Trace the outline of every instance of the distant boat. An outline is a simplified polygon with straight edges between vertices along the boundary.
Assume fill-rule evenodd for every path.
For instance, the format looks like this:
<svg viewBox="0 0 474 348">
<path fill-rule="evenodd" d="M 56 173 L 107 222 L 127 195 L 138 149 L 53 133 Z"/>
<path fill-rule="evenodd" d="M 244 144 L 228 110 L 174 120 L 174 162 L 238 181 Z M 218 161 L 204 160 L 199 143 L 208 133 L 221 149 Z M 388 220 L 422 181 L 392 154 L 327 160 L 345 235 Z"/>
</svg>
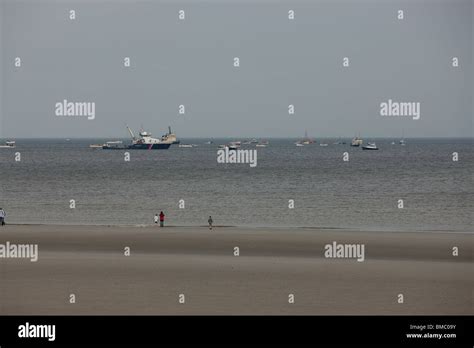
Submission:
<svg viewBox="0 0 474 348">
<path fill-rule="evenodd" d="M 363 146 L 362 147 L 363 150 L 378 150 L 378 148 L 375 143 L 367 143 L 367 145 Z"/>
<path fill-rule="evenodd" d="M 405 145 L 404 133 L 404 129 L 402 129 L 402 135 L 400 141 L 399 139 L 399 144 L 403 146 Z"/>
<path fill-rule="evenodd" d="M 227 146 L 229 149 L 230 150 L 236 150 L 241 147 L 241 141 L 234 141 L 230 142 Z"/>
<path fill-rule="evenodd" d="M 303 145 L 307 145 L 312 144 L 315 142 L 314 139 L 309 138 L 307 132 L 307 130 L 305 130 L 305 134 L 303 139 L 299 142 L 302 143 Z"/>
<path fill-rule="evenodd" d="M 325 147 L 329 145 L 326 143 L 320 143 L 319 145 L 323 147 Z"/>
<path fill-rule="evenodd" d="M 194 146 L 191 144 L 179 144 L 179 147 L 182 148 L 191 148 Z"/>
<path fill-rule="evenodd" d="M 205 142 L 205 144 L 209 145 L 213 144 L 213 141 L 209 141 Z"/>
<path fill-rule="evenodd" d="M 262 141 L 258 143 L 257 142 L 256 147 L 267 147 L 269 143 L 268 141 Z"/>
<path fill-rule="evenodd" d="M 172 133 L 171 128 L 169 125 L 168 129 L 168 133 L 164 134 L 161 138 L 161 141 L 165 143 L 178 144 L 181 142 L 178 140 L 177 140 L 176 134 Z"/>
<path fill-rule="evenodd" d="M 104 145 L 105 144 L 91 144 L 90 143 L 89 148 L 96 149 L 102 149 Z"/>
<path fill-rule="evenodd" d="M 153 138 L 151 133 L 149 133 L 141 129 L 139 133 L 139 138 L 135 137 L 133 132 L 127 125 L 126 127 L 132 139 L 131 145 L 124 146 L 121 141 L 109 142 L 103 145 L 102 149 L 107 150 L 120 150 L 124 149 L 137 150 L 145 150 L 168 149 L 174 141 L 171 139 L 164 141 L 161 139 Z"/>
<path fill-rule="evenodd" d="M 122 141 L 109 141 L 102 145 L 102 149 L 112 150 L 119 149 L 123 149 L 127 147 L 124 147 Z"/>
<path fill-rule="evenodd" d="M 251 140 L 250 143 L 255 144 L 259 143 L 258 142 L 258 140 L 254 138 L 254 139 Z"/>
<path fill-rule="evenodd" d="M 16 142 L 14 141 L 7 141 L 6 140 L 5 145 L 0 145 L 0 148 L 15 148 L 16 146 Z"/>
<path fill-rule="evenodd" d="M 354 137 L 351 142 L 351 146 L 356 147 L 358 147 L 362 145 L 363 144 L 363 140 L 362 139 L 358 137 Z"/>
<path fill-rule="evenodd" d="M 391 145 L 395 145 L 395 143 L 396 142 L 392 141 Z"/>
<path fill-rule="evenodd" d="M 294 144 L 298 147 L 302 147 L 305 145 L 301 142 L 297 142 Z"/>
</svg>

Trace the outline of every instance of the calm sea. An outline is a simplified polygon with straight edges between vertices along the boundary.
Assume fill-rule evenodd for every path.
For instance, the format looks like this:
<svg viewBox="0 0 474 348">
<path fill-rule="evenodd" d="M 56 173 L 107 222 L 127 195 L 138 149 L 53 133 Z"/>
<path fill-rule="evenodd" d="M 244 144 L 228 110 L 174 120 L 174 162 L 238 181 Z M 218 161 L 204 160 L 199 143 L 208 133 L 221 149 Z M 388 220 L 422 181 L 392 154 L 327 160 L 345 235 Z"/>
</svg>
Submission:
<svg viewBox="0 0 474 348">
<path fill-rule="evenodd" d="M 392 145 L 392 139 L 375 139 L 380 151 L 367 151 L 349 146 L 350 139 L 345 139 L 347 145 L 336 145 L 333 139 L 327 139 L 328 147 L 322 147 L 317 144 L 296 147 L 293 139 L 269 139 L 270 143 L 267 148 L 257 148 L 257 166 L 253 169 L 247 164 L 217 164 L 217 145 L 234 139 L 213 139 L 214 145 L 203 144 L 207 139 L 181 139 L 182 143 L 198 144 L 193 148 L 180 148 L 175 144 L 168 150 L 131 150 L 131 162 L 124 161 L 124 151 L 108 151 L 89 149 L 88 144 L 102 143 L 105 139 L 57 139 L 25 140 L 17 139 L 17 149 L 0 149 L 0 206 L 6 210 L 8 223 L 107 224 L 151 224 L 155 213 L 164 211 L 168 225 L 205 225 L 210 214 L 217 225 L 327 227 L 391 230 L 449 230 L 472 231 L 474 154 L 471 139 L 407 139 L 407 146 Z M 14 162 L 15 151 L 21 153 L 21 161 Z M 459 152 L 459 162 L 452 161 L 453 152 Z M 343 152 L 349 152 L 349 162 L 343 162 Z M 70 199 L 75 199 L 76 209 L 70 209 Z M 404 209 L 398 209 L 399 199 L 403 199 Z M 184 200 L 185 209 L 179 209 L 179 200 Z M 294 209 L 288 209 L 289 200 L 294 200 Z"/>
</svg>

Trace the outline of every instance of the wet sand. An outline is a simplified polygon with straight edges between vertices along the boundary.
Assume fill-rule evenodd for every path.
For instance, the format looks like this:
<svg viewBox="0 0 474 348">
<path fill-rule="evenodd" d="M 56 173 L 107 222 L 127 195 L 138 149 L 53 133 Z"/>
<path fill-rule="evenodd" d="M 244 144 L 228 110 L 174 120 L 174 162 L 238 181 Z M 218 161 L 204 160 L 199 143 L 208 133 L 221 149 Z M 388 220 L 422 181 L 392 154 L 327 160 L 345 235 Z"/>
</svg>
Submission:
<svg viewBox="0 0 474 348">
<path fill-rule="evenodd" d="M 205 227 L 165 227 L 25 225 L 8 225 L 0 228 L 0 243 L 39 244 L 39 258 L 37 262 L 16 258 L 0 258 L 0 315 L 25 314 L 274 314 L 433 314 L 474 314 L 472 294 L 474 276 L 472 260 L 474 235 L 458 233 L 402 232 L 365 232 L 361 231 L 291 228 L 256 228 L 218 227 L 210 231 Z M 365 260 L 359 263 L 354 259 L 329 259 L 324 257 L 325 245 L 333 243 L 362 243 L 365 247 Z M 459 256 L 452 256 L 453 245 L 459 247 Z M 75 294 L 77 303 L 69 304 L 70 294 Z M 179 294 L 185 294 L 185 304 L 178 303 Z M 405 303 L 399 304 L 397 294 L 403 294 Z M 130 247 L 130 256 L 124 256 L 124 247 Z M 234 247 L 239 247 L 240 256 L 234 256 Z M 294 303 L 289 303 L 289 294 L 294 294 Z"/>
</svg>

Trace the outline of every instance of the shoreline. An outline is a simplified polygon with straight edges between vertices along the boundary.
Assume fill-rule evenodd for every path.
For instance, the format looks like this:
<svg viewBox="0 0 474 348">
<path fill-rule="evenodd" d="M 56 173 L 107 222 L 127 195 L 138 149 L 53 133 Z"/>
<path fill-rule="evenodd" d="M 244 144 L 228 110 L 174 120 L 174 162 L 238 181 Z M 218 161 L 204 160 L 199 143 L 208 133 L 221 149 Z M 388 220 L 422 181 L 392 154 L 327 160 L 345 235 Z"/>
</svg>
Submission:
<svg viewBox="0 0 474 348">
<path fill-rule="evenodd" d="M 462 230 L 456 230 L 442 229 L 438 230 L 428 229 L 424 230 L 408 229 L 395 229 L 379 228 L 375 227 L 371 228 L 356 228 L 342 227 L 320 226 L 275 226 L 253 225 L 213 225 L 213 229 L 220 228 L 252 229 L 256 229 L 295 230 L 313 230 L 336 231 L 350 231 L 355 233 L 359 232 L 378 233 L 433 233 L 466 234 L 470 234 L 474 235 L 474 231 Z M 160 228 L 158 224 L 151 223 L 149 224 L 79 224 L 73 223 L 69 224 L 63 223 L 8 223 L 4 226 L 0 226 L 0 230 L 9 226 L 49 226 L 72 227 L 88 227 L 133 228 L 148 228 L 155 227 L 159 229 L 176 228 L 190 229 L 195 228 L 208 228 L 208 225 L 166 225 Z"/>
</svg>

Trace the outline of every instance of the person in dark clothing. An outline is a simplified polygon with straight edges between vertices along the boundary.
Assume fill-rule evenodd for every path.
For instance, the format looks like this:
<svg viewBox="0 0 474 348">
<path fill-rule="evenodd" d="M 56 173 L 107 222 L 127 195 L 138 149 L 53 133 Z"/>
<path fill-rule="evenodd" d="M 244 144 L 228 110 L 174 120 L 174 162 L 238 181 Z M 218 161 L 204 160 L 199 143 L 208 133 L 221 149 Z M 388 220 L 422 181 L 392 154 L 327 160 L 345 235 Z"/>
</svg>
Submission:
<svg viewBox="0 0 474 348">
<path fill-rule="evenodd" d="M 0 208 L 0 224 L 1 226 L 5 225 L 5 221 L 6 213 L 3 209 L 4 208 Z"/>
<path fill-rule="evenodd" d="M 209 225 L 209 229 L 212 230 L 212 225 L 213 221 L 211 216 L 210 215 L 208 221 Z"/>
<path fill-rule="evenodd" d="M 163 211 L 161 211 L 159 216 L 160 220 L 160 227 L 164 227 L 164 223 L 165 213 L 164 215 Z"/>
</svg>

